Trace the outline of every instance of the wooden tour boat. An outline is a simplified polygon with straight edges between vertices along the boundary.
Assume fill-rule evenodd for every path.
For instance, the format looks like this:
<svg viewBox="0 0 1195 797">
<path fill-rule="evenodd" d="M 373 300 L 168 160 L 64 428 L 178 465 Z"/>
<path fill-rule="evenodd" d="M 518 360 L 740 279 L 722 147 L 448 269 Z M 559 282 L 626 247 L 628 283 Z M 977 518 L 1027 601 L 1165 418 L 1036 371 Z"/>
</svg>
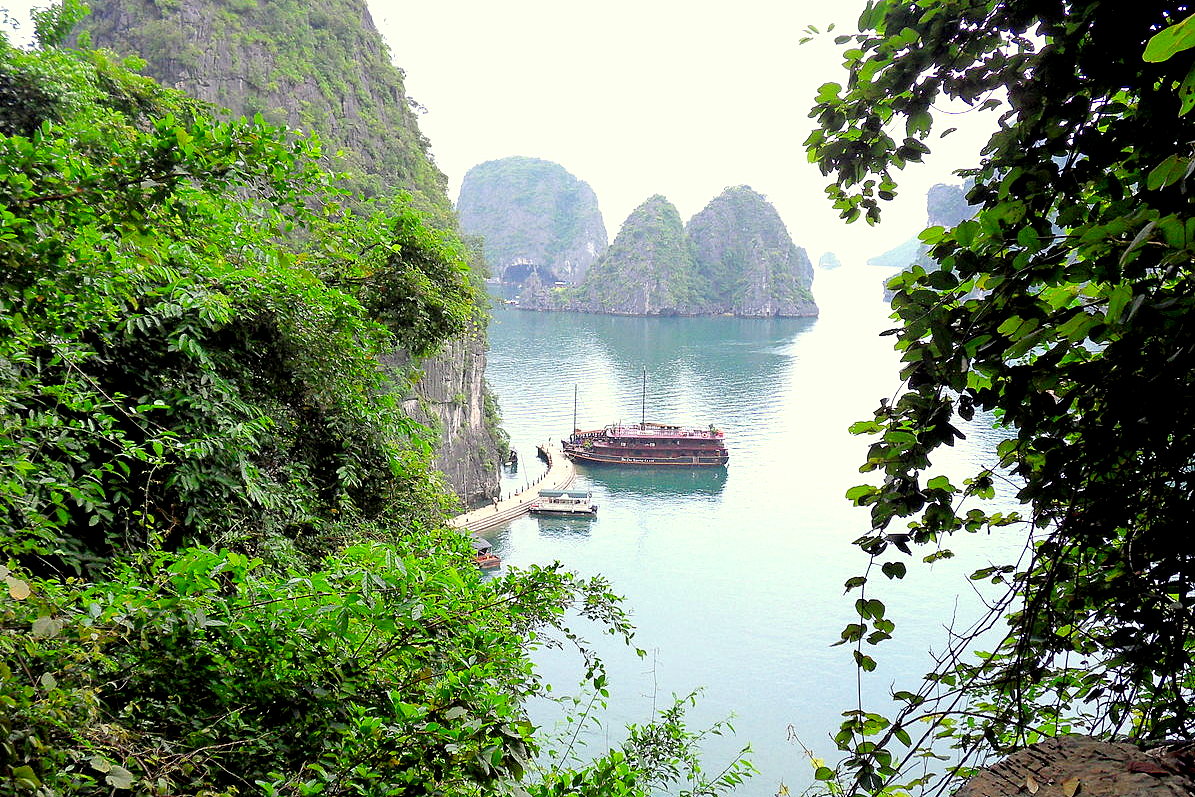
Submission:
<svg viewBox="0 0 1195 797">
<path fill-rule="evenodd" d="M 583 431 L 576 426 L 576 391 L 574 395 L 574 432 L 562 445 L 565 455 L 577 462 L 649 466 L 712 467 L 726 466 L 729 457 L 724 441 L 724 433 L 712 425 L 707 429 L 684 427 L 676 425 L 645 422 L 646 391 L 646 371 L 644 371 L 642 420 L 639 424 L 625 425 L 621 423 L 609 425 L 599 430 Z"/>
</svg>

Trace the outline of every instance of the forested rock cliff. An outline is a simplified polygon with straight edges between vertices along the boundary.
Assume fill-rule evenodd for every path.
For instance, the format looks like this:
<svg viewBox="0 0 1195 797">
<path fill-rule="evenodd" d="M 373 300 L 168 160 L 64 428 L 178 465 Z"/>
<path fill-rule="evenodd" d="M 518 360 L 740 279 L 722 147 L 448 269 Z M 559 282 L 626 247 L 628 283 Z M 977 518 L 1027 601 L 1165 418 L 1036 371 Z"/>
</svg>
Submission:
<svg viewBox="0 0 1195 797">
<path fill-rule="evenodd" d="M 525 284 L 518 303 L 527 310 L 562 310 L 631 315 L 698 315 L 721 314 L 747 317 L 816 316 L 818 311 L 810 291 L 813 269 L 805 250 L 795 247 L 781 218 L 764 197 L 744 185 L 726 189 L 683 227 L 677 210 L 664 196 L 652 196 L 629 216 L 612 245 L 576 289 L 551 288 L 536 276 Z"/>
<path fill-rule="evenodd" d="M 81 27 L 83 42 L 144 58 L 148 75 L 187 93 L 249 117 L 259 113 L 270 122 L 321 135 L 327 152 L 341 151 L 330 165 L 353 174 L 349 184 L 367 196 L 406 191 L 423 216 L 448 231 L 456 227 L 443 175 L 433 163 L 403 84 L 403 74 L 393 63 L 363 0 L 180 0 L 168 3 L 149 0 L 95 0 Z M 484 404 L 485 330 L 481 325 L 448 343 L 442 352 L 426 360 L 394 359 L 408 364 L 404 373 L 394 375 L 397 385 L 414 381 L 414 392 L 403 402 L 415 417 L 440 431 L 436 466 L 447 474 L 454 489 L 469 504 L 495 495 L 499 432 L 486 426 L 486 414 L 475 410 Z"/>
<path fill-rule="evenodd" d="M 553 293 L 554 306 L 535 309 L 571 309 L 593 312 L 629 315 L 690 315 L 708 312 L 708 286 L 699 274 L 678 211 L 665 197 L 655 194 L 631 213 L 607 251 L 590 270 L 582 284 L 574 290 Z"/>
<path fill-rule="evenodd" d="M 716 311 L 741 316 L 813 316 L 818 314 L 810 289 L 813 278 L 812 265 L 804 249 L 796 247 L 778 213 L 765 197 L 745 185 L 727 189 L 691 219 L 686 228 L 699 272 L 710 287 L 709 299 Z"/>
<path fill-rule="evenodd" d="M 926 199 L 928 227 L 941 226 L 948 229 L 973 216 L 978 208 L 969 204 L 966 199 L 967 185 L 934 184 L 928 191 Z M 898 246 L 867 261 L 869 265 L 904 268 L 916 263 L 925 266 L 931 265 L 926 256 L 929 248 L 915 235 Z"/>
<path fill-rule="evenodd" d="M 578 179 L 556 163 L 528 157 L 511 157 L 479 164 L 468 171 L 464 177 L 457 206 L 462 232 L 483 237 L 486 260 L 495 274 L 504 282 L 523 283 L 534 270 L 549 282 L 579 283 L 590 267 L 607 248 L 607 234 L 595 194 L 588 184 Z"/>
</svg>

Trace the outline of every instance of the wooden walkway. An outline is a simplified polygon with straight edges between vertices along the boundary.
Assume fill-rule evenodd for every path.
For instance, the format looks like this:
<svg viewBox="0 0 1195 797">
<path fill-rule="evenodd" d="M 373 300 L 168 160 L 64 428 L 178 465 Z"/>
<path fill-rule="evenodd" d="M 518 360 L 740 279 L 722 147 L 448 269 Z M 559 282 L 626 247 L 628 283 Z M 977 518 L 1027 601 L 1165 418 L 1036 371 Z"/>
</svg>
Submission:
<svg viewBox="0 0 1195 797">
<path fill-rule="evenodd" d="M 576 475 L 575 465 L 565 457 L 558 443 L 549 442 L 539 446 L 548 459 L 548 471 L 534 483 L 523 490 L 498 501 L 455 517 L 449 521 L 452 526 L 473 533 L 481 532 L 519 517 L 527 511 L 531 503 L 539 497 L 541 490 L 562 490 L 571 485 Z"/>
</svg>

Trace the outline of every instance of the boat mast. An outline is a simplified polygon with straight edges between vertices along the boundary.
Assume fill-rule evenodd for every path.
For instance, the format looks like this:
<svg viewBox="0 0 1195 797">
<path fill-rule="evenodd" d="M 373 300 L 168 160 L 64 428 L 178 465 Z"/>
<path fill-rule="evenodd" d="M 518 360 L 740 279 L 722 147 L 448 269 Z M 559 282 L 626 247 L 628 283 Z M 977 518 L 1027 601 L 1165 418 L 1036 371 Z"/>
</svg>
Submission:
<svg viewBox="0 0 1195 797">
<path fill-rule="evenodd" d="M 578 432 L 577 421 L 577 391 L 578 387 L 575 382 L 574 389 L 574 402 L 573 425 L 573 434 L 576 434 Z"/>
<path fill-rule="evenodd" d="M 641 428 L 645 428 L 645 416 L 646 394 L 646 367 L 643 365 L 642 380 L 641 414 Z"/>
</svg>

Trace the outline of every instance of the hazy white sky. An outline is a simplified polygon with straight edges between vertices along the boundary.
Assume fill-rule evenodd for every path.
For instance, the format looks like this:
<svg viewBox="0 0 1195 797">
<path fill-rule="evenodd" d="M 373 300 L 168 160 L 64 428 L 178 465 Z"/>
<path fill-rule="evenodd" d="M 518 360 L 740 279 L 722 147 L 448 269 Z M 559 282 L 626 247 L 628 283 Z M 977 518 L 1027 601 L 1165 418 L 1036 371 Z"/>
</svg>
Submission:
<svg viewBox="0 0 1195 797">
<path fill-rule="evenodd" d="M 863 0 L 608 0 L 600 4 L 534 0 L 419 0 L 368 0 L 372 15 L 406 76 L 409 95 L 427 109 L 420 122 L 439 166 L 450 178 L 450 195 L 455 201 L 464 173 L 476 163 L 517 154 L 555 161 L 594 187 L 611 240 L 630 211 L 652 194 L 665 194 L 687 220 L 726 186 L 745 184 L 766 195 L 778 209 L 797 244 L 805 247 L 814 260 L 829 249 L 846 259 L 866 259 L 908 239 L 925 225 L 925 191 L 935 182 L 959 182 L 949 172 L 974 162 L 978 136 L 966 134 L 974 115 L 953 116 L 941 127 L 958 126 L 962 131 L 935 144 L 929 166 L 911 166 L 901 174 L 901 192 L 879 227 L 842 224 L 824 196 L 825 178 L 808 162 L 801 143 L 815 124 L 807 115 L 818 85 L 846 77 L 832 36 L 852 32 Z M 823 30 L 833 21 L 837 30 L 803 46 L 797 43 L 810 23 Z M 5 4 L 18 19 L 45 0 L 19 0 Z"/>
<path fill-rule="evenodd" d="M 746 184 L 766 195 L 778 209 L 797 244 L 804 246 L 815 261 L 826 249 L 863 260 L 908 239 L 925 225 L 925 191 L 935 182 L 958 182 L 949 172 L 975 161 L 976 139 L 962 131 L 937 143 L 931 166 L 912 166 L 903 172 L 901 195 L 878 228 L 842 223 L 823 194 L 827 181 L 807 159 L 802 144 L 815 122 L 807 116 L 818 85 L 846 79 L 834 35 L 853 32 L 863 0 L 609 0 L 600 4 L 531 0 L 439 0 L 416 3 L 370 0 L 370 11 L 406 75 L 409 94 L 428 109 L 420 121 L 455 199 L 464 173 L 476 163 L 516 154 L 554 160 L 595 188 L 611 240 L 627 215 L 651 194 L 665 194 L 687 220 L 726 186 Z M 823 31 L 831 21 L 839 27 L 827 37 L 799 46 L 802 31 L 811 23 Z M 943 127 L 961 125 L 955 115 Z"/>
</svg>

